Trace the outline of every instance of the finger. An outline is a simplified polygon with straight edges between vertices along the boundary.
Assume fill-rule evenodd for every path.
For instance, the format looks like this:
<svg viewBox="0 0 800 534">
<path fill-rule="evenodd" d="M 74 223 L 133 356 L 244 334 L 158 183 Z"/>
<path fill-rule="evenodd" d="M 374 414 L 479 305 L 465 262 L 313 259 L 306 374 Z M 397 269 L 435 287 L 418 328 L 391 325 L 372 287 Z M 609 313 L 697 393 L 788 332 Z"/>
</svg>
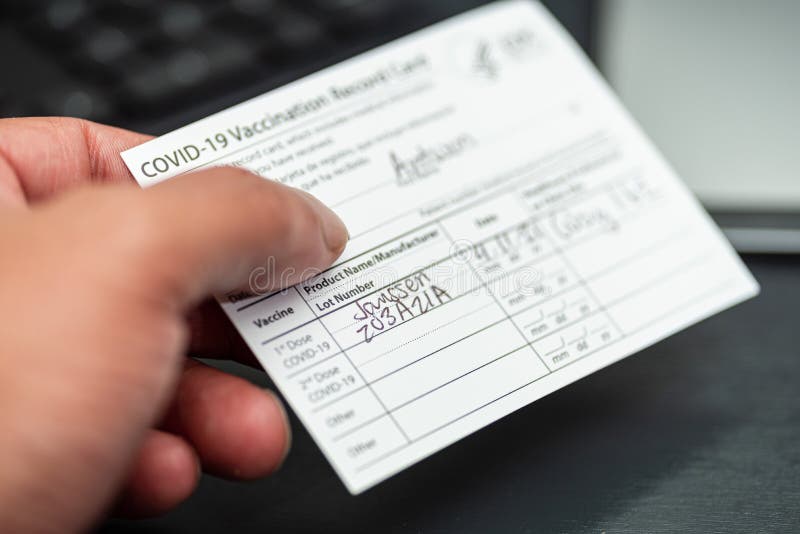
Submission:
<svg viewBox="0 0 800 534">
<path fill-rule="evenodd" d="M 247 381 L 194 361 L 189 361 L 179 384 L 176 397 L 165 424 L 165 428 L 182 436 L 194 446 L 205 471 L 225 478 L 250 479 L 266 476 L 279 468 L 288 451 L 291 435 L 287 417 L 281 403 L 274 394 L 257 387 Z"/>
<path fill-rule="evenodd" d="M 0 120 L 0 201 L 34 202 L 79 184 L 90 182 L 133 182 L 132 177 L 119 156 L 120 152 L 147 141 L 149 136 L 73 118 L 26 118 Z"/>
<path fill-rule="evenodd" d="M 143 517 L 161 514 L 173 508 L 188 498 L 197 486 L 200 471 L 198 458 L 190 445 L 183 438 L 161 431 L 151 431 L 146 437 L 131 468 L 131 473 L 122 494 L 117 508 L 119 514 L 131 517 Z"/>
<path fill-rule="evenodd" d="M 192 356 L 204 358 L 233 360 L 260 370 L 261 366 L 218 303 L 212 300 L 208 300 L 189 313 L 187 319 L 190 332 L 190 343 L 189 352 Z"/>
<path fill-rule="evenodd" d="M 313 197 L 296 189 L 263 179 L 241 169 L 217 168 L 178 177 L 137 193 L 142 197 L 139 203 L 121 205 L 119 209 L 127 211 L 118 225 L 126 235 L 109 238 L 128 247 L 116 261 L 134 269 L 132 280 L 140 282 L 139 286 L 154 291 L 153 296 L 182 307 L 194 305 L 209 294 L 228 291 L 249 284 L 257 272 L 260 290 L 270 290 L 295 284 L 329 266 L 341 253 L 348 238 L 347 230 L 338 216 Z"/>
</svg>

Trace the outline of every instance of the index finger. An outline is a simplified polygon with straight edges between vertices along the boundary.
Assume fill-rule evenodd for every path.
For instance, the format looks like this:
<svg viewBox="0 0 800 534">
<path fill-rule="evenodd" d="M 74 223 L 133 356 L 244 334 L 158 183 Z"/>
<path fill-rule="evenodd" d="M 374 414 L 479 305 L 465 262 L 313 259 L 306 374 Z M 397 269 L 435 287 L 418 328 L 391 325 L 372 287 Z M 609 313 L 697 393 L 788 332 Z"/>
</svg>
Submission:
<svg viewBox="0 0 800 534">
<path fill-rule="evenodd" d="M 43 199 L 77 185 L 96 182 L 133 182 L 133 178 L 119 156 L 120 152 L 149 140 L 150 136 L 78 119 L 52 117 L 43 118 L 0 119 L 0 203 L 12 203 L 18 205 Z"/>
</svg>

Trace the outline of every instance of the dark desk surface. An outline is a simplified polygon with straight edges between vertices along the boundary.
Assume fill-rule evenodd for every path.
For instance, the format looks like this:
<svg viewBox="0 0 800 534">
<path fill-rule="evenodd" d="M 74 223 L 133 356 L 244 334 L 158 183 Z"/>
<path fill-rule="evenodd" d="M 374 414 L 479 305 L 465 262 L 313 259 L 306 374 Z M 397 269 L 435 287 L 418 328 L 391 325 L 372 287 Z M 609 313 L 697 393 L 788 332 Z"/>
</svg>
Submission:
<svg viewBox="0 0 800 534">
<path fill-rule="evenodd" d="M 282 471 L 272 478 L 249 484 L 236 484 L 205 477 L 195 497 L 162 519 L 140 522 L 110 521 L 102 530 L 130 532 L 436 532 L 746 532 L 800 531 L 800 260 L 753 257 L 747 262 L 764 288 L 760 297 L 711 319 L 516 412 L 355 498 L 350 496 L 298 422 L 294 420 L 295 446 Z M 250 377 L 265 381 L 254 372 Z"/>
</svg>

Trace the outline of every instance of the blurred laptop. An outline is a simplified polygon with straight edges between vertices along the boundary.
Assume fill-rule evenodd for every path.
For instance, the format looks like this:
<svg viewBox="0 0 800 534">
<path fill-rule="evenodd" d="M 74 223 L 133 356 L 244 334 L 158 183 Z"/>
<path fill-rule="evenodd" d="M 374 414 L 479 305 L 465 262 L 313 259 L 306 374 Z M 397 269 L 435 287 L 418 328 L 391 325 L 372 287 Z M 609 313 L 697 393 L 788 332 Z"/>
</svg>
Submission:
<svg viewBox="0 0 800 534">
<path fill-rule="evenodd" d="M 800 97 L 800 62 L 797 58 L 800 3 L 795 0 L 671 0 L 605 0 L 599 21 L 597 62 L 621 98 L 674 167 L 719 222 L 739 252 L 800 254 Z"/>
<path fill-rule="evenodd" d="M 165 132 L 402 35 L 487 2 L 477 0 L 0 0 L 0 117 L 43 114 L 77 116 L 157 134 Z M 550 5 L 583 45 L 589 48 L 593 6 L 589 0 L 554 4 Z"/>
<path fill-rule="evenodd" d="M 155 134 L 161 134 L 422 27 L 488 2 L 479 0 L 0 0 L 0 116 L 60 115 L 81 117 Z M 779 83 L 769 78 L 769 68 L 784 69 L 784 96 L 798 87 L 792 47 L 786 47 L 781 36 L 797 24 L 798 4 L 790 0 L 728 2 L 724 0 L 662 2 L 658 0 L 552 0 L 544 2 L 602 69 L 645 128 L 726 229 L 739 250 L 754 252 L 800 252 L 800 192 L 797 178 L 797 149 L 787 153 L 785 135 L 793 132 L 799 115 L 797 102 L 774 97 Z M 754 72 L 750 78 L 737 76 L 738 56 L 750 49 L 750 59 L 761 55 L 763 46 L 766 72 Z M 759 38 L 736 41 L 744 28 Z M 747 25 L 752 19 L 774 27 Z"/>
</svg>

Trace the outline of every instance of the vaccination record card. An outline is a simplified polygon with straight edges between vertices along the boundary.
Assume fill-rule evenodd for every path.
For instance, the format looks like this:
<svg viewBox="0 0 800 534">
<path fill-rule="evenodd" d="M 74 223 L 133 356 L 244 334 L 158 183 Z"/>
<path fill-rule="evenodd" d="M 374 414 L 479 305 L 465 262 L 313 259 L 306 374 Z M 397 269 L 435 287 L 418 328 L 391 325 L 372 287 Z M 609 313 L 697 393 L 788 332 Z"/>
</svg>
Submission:
<svg viewBox="0 0 800 534">
<path fill-rule="evenodd" d="M 351 241 L 335 265 L 300 284 L 278 292 L 249 291 L 218 295 L 220 304 L 350 491 L 360 492 L 505 415 L 711 315 L 757 294 L 758 286 L 716 226 L 635 123 L 567 33 L 538 2 L 509 0 L 486 5 L 412 34 L 124 152 L 122 157 L 139 183 L 145 187 L 192 170 L 230 164 L 312 193 L 338 213 L 350 229 Z"/>
</svg>

